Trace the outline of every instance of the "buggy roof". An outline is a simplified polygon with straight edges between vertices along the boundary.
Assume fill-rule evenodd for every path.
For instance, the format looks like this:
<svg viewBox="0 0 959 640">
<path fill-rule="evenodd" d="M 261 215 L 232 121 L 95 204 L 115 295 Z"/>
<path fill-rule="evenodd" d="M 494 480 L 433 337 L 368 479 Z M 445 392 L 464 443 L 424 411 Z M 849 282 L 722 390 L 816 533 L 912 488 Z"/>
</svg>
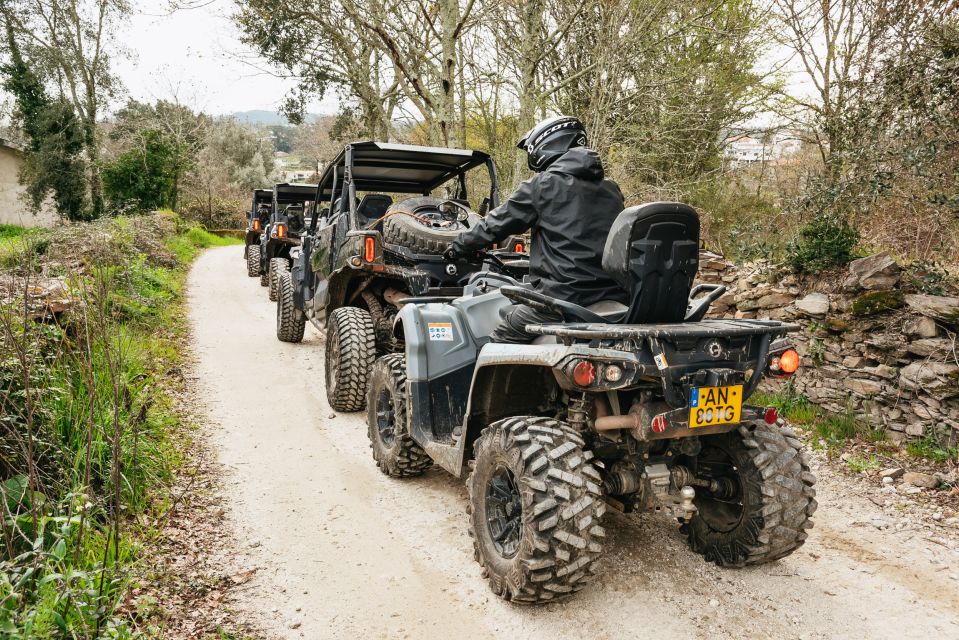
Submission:
<svg viewBox="0 0 959 640">
<path fill-rule="evenodd" d="M 472 150 L 398 144 L 370 141 L 349 143 L 324 171 L 319 183 L 319 199 L 330 199 L 335 175 L 338 183 L 342 180 L 347 161 L 347 153 L 350 152 L 352 163 L 351 175 L 358 191 L 379 191 L 399 193 L 425 193 L 458 175 L 489 161 L 489 155 L 483 152 Z"/>
<path fill-rule="evenodd" d="M 317 191 L 317 185 L 305 184 L 280 183 L 276 184 L 273 191 L 276 204 L 301 204 L 307 201 L 313 201 Z"/>
<path fill-rule="evenodd" d="M 253 199 L 254 205 L 259 204 L 267 204 L 272 203 L 273 195 L 273 189 L 255 189 L 253 192 Z"/>
</svg>

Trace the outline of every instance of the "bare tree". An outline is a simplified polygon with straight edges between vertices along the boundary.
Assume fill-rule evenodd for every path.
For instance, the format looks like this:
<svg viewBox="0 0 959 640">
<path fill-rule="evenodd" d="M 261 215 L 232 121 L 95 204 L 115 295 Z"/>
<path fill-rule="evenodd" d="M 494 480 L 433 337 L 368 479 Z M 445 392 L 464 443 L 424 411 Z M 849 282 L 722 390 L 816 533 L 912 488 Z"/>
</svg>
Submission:
<svg viewBox="0 0 959 640">
<path fill-rule="evenodd" d="M 465 6 L 461 9 L 459 0 L 439 0 L 429 5 L 419 1 L 412 3 L 402 0 L 345 0 L 342 5 L 356 23 L 375 36 L 384 55 L 391 61 L 393 74 L 405 98 L 413 104 L 426 127 L 428 141 L 449 146 L 456 143 L 456 81 L 459 76 L 458 45 L 474 6 L 474 0 L 466 0 Z"/>
<path fill-rule="evenodd" d="M 867 86 L 882 50 L 890 37 L 904 36 L 903 45 L 908 39 L 909 27 L 924 10 L 926 3 L 911 0 L 775 0 L 774 4 L 780 25 L 776 32 L 782 45 L 786 47 L 800 68 L 799 76 L 812 88 L 807 92 L 792 91 L 786 96 L 793 109 L 786 115 L 809 130 L 822 160 L 834 178 L 841 172 L 843 156 L 850 142 L 849 114 Z"/>
<path fill-rule="evenodd" d="M 295 121 L 301 120 L 307 100 L 333 89 L 341 90 L 346 100 L 358 103 L 369 136 L 379 139 L 390 139 L 391 123 L 398 99 L 397 84 L 389 70 L 387 59 L 379 47 L 379 40 L 338 3 L 318 3 L 308 0 L 237 0 L 238 12 L 234 19 L 243 32 L 243 41 L 274 66 L 274 73 L 297 80 L 297 87 L 288 98 L 285 111 Z"/>
</svg>

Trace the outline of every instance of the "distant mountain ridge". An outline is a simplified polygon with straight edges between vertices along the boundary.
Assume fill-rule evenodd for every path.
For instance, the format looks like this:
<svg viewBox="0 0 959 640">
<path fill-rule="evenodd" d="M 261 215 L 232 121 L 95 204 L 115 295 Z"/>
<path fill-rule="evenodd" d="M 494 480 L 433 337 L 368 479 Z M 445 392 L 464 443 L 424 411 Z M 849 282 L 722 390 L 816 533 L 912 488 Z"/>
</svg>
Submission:
<svg viewBox="0 0 959 640">
<path fill-rule="evenodd" d="M 231 116 L 241 123 L 259 125 L 275 126 L 274 125 L 284 126 L 291 125 L 286 116 L 278 112 L 265 110 L 250 110 L 248 111 L 234 112 Z M 309 114 L 305 117 L 307 122 L 313 122 L 323 116 L 320 114 Z"/>
</svg>

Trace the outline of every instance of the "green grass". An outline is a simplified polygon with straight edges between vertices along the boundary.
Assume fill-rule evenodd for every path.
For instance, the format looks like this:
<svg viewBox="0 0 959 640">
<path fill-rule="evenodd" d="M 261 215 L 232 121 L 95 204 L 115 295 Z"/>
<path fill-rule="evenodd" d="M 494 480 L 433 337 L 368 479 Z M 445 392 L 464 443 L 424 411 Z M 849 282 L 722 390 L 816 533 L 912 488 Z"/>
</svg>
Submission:
<svg viewBox="0 0 959 640">
<path fill-rule="evenodd" d="M 23 235 L 27 232 L 26 228 L 21 226 L 6 224 L 0 224 L 0 240 L 4 240 L 19 237 Z"/>
<path fill-rule="evenodd" d="M 21 264 L 31 255 L 42 255 L 48 245 L 47 237 L 49 233 L 46 229 L 28 228 L 11 225 L 0 225 L 0 268 L 14 268 Z"/>
<path fill-rule="evenodd" d="M 805 427 L 818 437 L 813 443 L 813 447 L 823 447 L 831 451 L 837 449 L 850 440 L 864 439 L 877 444 L 885 439 L 885 433 L 880 429 L 871 429 L 868 424 L 858 418 L 851 407 L 840 413 L 828 412 L 815 405 L 803 395 L 796 392 L 791 384 L 787 383 L 782 390 L 776 393 L 756 392 L 750 400 L 755 404 L 775 407 L 786 420 L 793 424 Z"/>
<path fill-rule="evenodd" d="M 807 425 L 814 423 L 821 412 L 819 408 L 811 402 L 805 396 L 794 391 L 791 383 L 787 383 L 781 392 L 773 393 L 756 392 L 749 401 L 762 406 L 775 407 L 784 418 L 794 424 Z"/>
<path fill-rule="evenodd" d="M 24 322 L 13 307 L 5 311 L 17 341 L 28 352 L 31 365 L 25 372 L 14 353 L 0 349 L 0 433 L 27 433 L 23 405 L 28 393 L 38 402 L 31 421 L 36 443 L 34 465 L 39 471 L 34 502 L 22 491 L 0 511 L 0 626 L 0 638 L 133 637 L 133 626 L 112 614 L 124 600 L 141 542 L 152 534 L 145 522 L 155 521 L 170 503 L 166 490 L 184 459 L 183 427 L 175 410 L 169 373 L 181 364 L 184 335 L 183 292 L 188 263 L 203 248 L 236 243 L 174 220 L 177 233 L 156 239 L 177 257 L 174 267 L 162 255 L 138 254 L 131 246 L 138 232 L 128 219 L 109 222 L 118 253 L 99 257 L 90 275 L 71 274 L 68 282 L 74 294 L 84 301 L 61 325 Z M 25 461 L 5 435 L 0 440 L 0 460 L 25 487 Z M 2 242 L 21 242 L 32 230 Z M 83 531 L 79 526 L 79 513 L 85 514 Z"/>
<path fill-rule="evenodd" d="M 243 244 L 243 239 L 219 236 L 199 227 L 191 227 L 185 233 L 166 239 L 165 243 L 168 249 L 177 257 L 178 261 L 184 264 L 191 262 L 200 251 L 207 248 Z"/>
<path fill-rule="evenodd" d="M 869 470 L 878 471 L 881 467 L 881 462 L 876 455 L 862 456 L 857 454 L 852 456 L 847 461 L 847 465 L 854 473 L 862 473 Z"/>
<path fill-rule="evenodd" d="M 959 462 L 959 447 L 944 445 L 931 436 L 928 436 L 920 440 L 909 442 L 906 447 L 907 453 L 913 457 L 929 460 L 938 463 L 944 463 L 950 461 L 955 461 Z"/>
</svg>

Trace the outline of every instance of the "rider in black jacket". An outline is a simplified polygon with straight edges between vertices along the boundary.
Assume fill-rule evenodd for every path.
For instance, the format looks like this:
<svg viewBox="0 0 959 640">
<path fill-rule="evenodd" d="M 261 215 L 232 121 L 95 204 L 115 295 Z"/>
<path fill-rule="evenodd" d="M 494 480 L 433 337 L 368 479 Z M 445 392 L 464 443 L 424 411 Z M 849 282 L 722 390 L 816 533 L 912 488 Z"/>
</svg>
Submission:
<svg viewBox="0 0 959 640">
<path fill-rule="evenodd" d="M 540 122 L 520 140 L 518 147 L 528 153 L 528 164 L 534 175 L 519 186 L 506 202 L 489 213 L 483 221 L 458 237 L 445 254 L 448 260 L 454 261 L 486 248 L 510 235 L 531 229 L 530 276 L 534 288 L 550 296 L 585 306 L 604 300 L 626 300 L 622 289 L 602 270 L 601 261 L 607 235 L 614 220 L 624 207 L 623 196 L 617 184 L 605 178 L 603 166 L 597 153 L 587 147 L 585 128 L 576 117 L 560 116 Z M 559 322 L 562 316 L 520 305 L 511 310 L 491 336 L 495 342 L 528 343 L 533 337 L 524 330 L 528 324 Z"/>
</svg>

